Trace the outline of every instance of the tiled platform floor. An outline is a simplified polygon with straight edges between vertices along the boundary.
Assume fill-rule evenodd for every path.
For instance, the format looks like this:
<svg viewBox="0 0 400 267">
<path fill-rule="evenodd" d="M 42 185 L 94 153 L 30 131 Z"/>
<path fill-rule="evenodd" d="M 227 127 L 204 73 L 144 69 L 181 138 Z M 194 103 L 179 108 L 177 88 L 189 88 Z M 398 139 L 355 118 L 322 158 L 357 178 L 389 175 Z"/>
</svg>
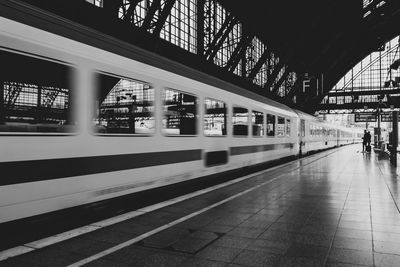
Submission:
<svg viewBox="0 0 400 267">
<path fill-rule="evenodd" d="M 350 266 L 400 266 L 400 182 L 397 170 L 389 166 L 386 160 L 379 160 L 376 155 L 359 153 L 359 145 L 327 151 L 292 163 L 222 189 L 217 190 L 85 235 L 1 262 L 0 266 L 66 266 L 199 210 L 262 183 L 270 182 L 236 198 L 129 246 L 88 263 L 87 266 Z"/>
</svg>

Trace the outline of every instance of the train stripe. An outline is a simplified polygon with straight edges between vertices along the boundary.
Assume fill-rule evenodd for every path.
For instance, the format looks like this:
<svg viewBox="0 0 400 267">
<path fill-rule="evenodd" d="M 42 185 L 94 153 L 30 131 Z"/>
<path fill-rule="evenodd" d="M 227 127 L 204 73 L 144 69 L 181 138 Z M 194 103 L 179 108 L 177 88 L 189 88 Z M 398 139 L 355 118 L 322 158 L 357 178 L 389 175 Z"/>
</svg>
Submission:
<svg viewBox="0 0 400 267">
<path fill-rule="evenodd" d="M 266 151 L 281 149 L 288 148 L 290 148 L 294 145 L 291 143 L 282 143 L 278 144 L 271 144 L 263 145 L 245 146 L 231 147 L 230 150 L 230 155 L 237 155 L 244 154 L 261 152 Z"/>
<path fill-rule="evenodd" d="M 66 158 L 24 161 L 4 162 L 0 163 L 0 173 L 5 174 L 0 180 L 0 186 L 30 182 L 56 179 L 107 172 L 118 171 L 169 164 L 188 162 L 202 159 L 202 149 L 188 150 L 129 154 L 98 156 L 88 157 Z M 283 143 L 279 144 L 273 144 L 248 146 L 230 147 L 230 156 L 274 150 L 278 149 L 289 148 L 293 145 L 290 143 Z"/>
<path fill-rule="evenodd" d="M 200 160 L 202 159 L 202 149 L 195 149 L 193 150 L 143 153 L 87 157 L 67 158 L 36 160 L 24 161 L 4 162 L 0 163 L 0 172 L 2 177 L 0 180 L 0 186 L 22 183 L 63 178 L 82 175 L 86 175 L 107 172 L 117 171 L 168 164 L 179 163 Z"/>
</svg>

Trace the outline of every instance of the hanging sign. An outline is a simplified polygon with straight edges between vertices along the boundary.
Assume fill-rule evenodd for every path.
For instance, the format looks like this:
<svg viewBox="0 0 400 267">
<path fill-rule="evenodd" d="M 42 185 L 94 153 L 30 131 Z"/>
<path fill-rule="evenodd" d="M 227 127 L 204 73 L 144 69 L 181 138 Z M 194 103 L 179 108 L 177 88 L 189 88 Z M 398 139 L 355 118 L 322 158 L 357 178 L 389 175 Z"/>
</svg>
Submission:
<svg viewBox="0 0 400 267">
<path fill-rule="evenodd" d="M 377 120 L 376 114 L 373 112 L 368 112 L 370 113 L 365 112 L 363 113 L 355 113 L 355 122 L 376 122 Z"/>
<path fill-rule="evenodd" d="M 381 114 L 381 121 L 384 122 L 392 122 L 392 118 L 393 112 L 384 112 L 382 113 Z M 399 118 L 398 119 L 399 121 Z"/>
</svg>

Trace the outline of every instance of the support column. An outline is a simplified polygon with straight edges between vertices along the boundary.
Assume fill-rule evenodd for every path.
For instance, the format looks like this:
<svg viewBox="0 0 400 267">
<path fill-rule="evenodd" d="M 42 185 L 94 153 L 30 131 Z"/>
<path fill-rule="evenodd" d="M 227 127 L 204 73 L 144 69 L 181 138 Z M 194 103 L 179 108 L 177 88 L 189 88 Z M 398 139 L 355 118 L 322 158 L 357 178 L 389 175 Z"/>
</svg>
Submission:
<svg viewBox="0 0 400 267">
<path fill-rule="evenodd" d="M 42 87 L 40 84 L 37 89 L 38 90 L 37 95 L 37 102 L 35 118 L 35 123 L 40 123 L 42 119 L 42 105 L 41 101 L 42 95 Z"/>
<path fill-rule="evenodd" d="M 380 109 L 378 105 L 377 113 L 378 131 L 378 137 L 377 144 L 375 144 L 375 147 L 378 147 L 380 150 L 381 144 L 381 122 Z"/>
<path fill-rule="evenodd" d="M 5 117 L 4 94 L 4 82 L 0 80 L 0 125 L 6 124 L 5 123 Z"/>
<path fill-rule="evenodd" d="M 393 120 L 392 125 L 393 130 L 392 133 L 392 141 L 390 153 L 390 159 L 391 163 L 393 166 L 397 166 L 397 152 L 398 140 L 398 136 L 399 132 L 398 131 L 398 120 L 399 112 L 397 111 L 393 111 L 392 116 Z"/>
<path fill-rule="evenodd" d="M 204 24 L 205 14 L 204 16 L 205 8 L 205 0 L 198 0 L 197 3 L 197 42 L 196 47 L 197 55 L 201 57 L 202 59 L 204 56 L 204 41 L 205 35 L 204 28 Z"/>
</svg>

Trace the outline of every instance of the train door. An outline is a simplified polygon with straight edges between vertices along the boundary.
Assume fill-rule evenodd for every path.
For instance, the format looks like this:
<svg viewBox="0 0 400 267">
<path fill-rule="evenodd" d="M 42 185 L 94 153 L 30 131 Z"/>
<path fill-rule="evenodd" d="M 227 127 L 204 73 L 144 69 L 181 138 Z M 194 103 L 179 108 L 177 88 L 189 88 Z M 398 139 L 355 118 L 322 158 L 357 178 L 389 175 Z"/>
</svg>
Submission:
<svg viewBox="0 0 400 267">
<path fill-rule="evenodd" d="M 303 156 L 302 155 L 302 149 L 305 144 L 305 121 L 304 119 L 300 119 L 299 130 L 299 157 Z"/>
</svg>

